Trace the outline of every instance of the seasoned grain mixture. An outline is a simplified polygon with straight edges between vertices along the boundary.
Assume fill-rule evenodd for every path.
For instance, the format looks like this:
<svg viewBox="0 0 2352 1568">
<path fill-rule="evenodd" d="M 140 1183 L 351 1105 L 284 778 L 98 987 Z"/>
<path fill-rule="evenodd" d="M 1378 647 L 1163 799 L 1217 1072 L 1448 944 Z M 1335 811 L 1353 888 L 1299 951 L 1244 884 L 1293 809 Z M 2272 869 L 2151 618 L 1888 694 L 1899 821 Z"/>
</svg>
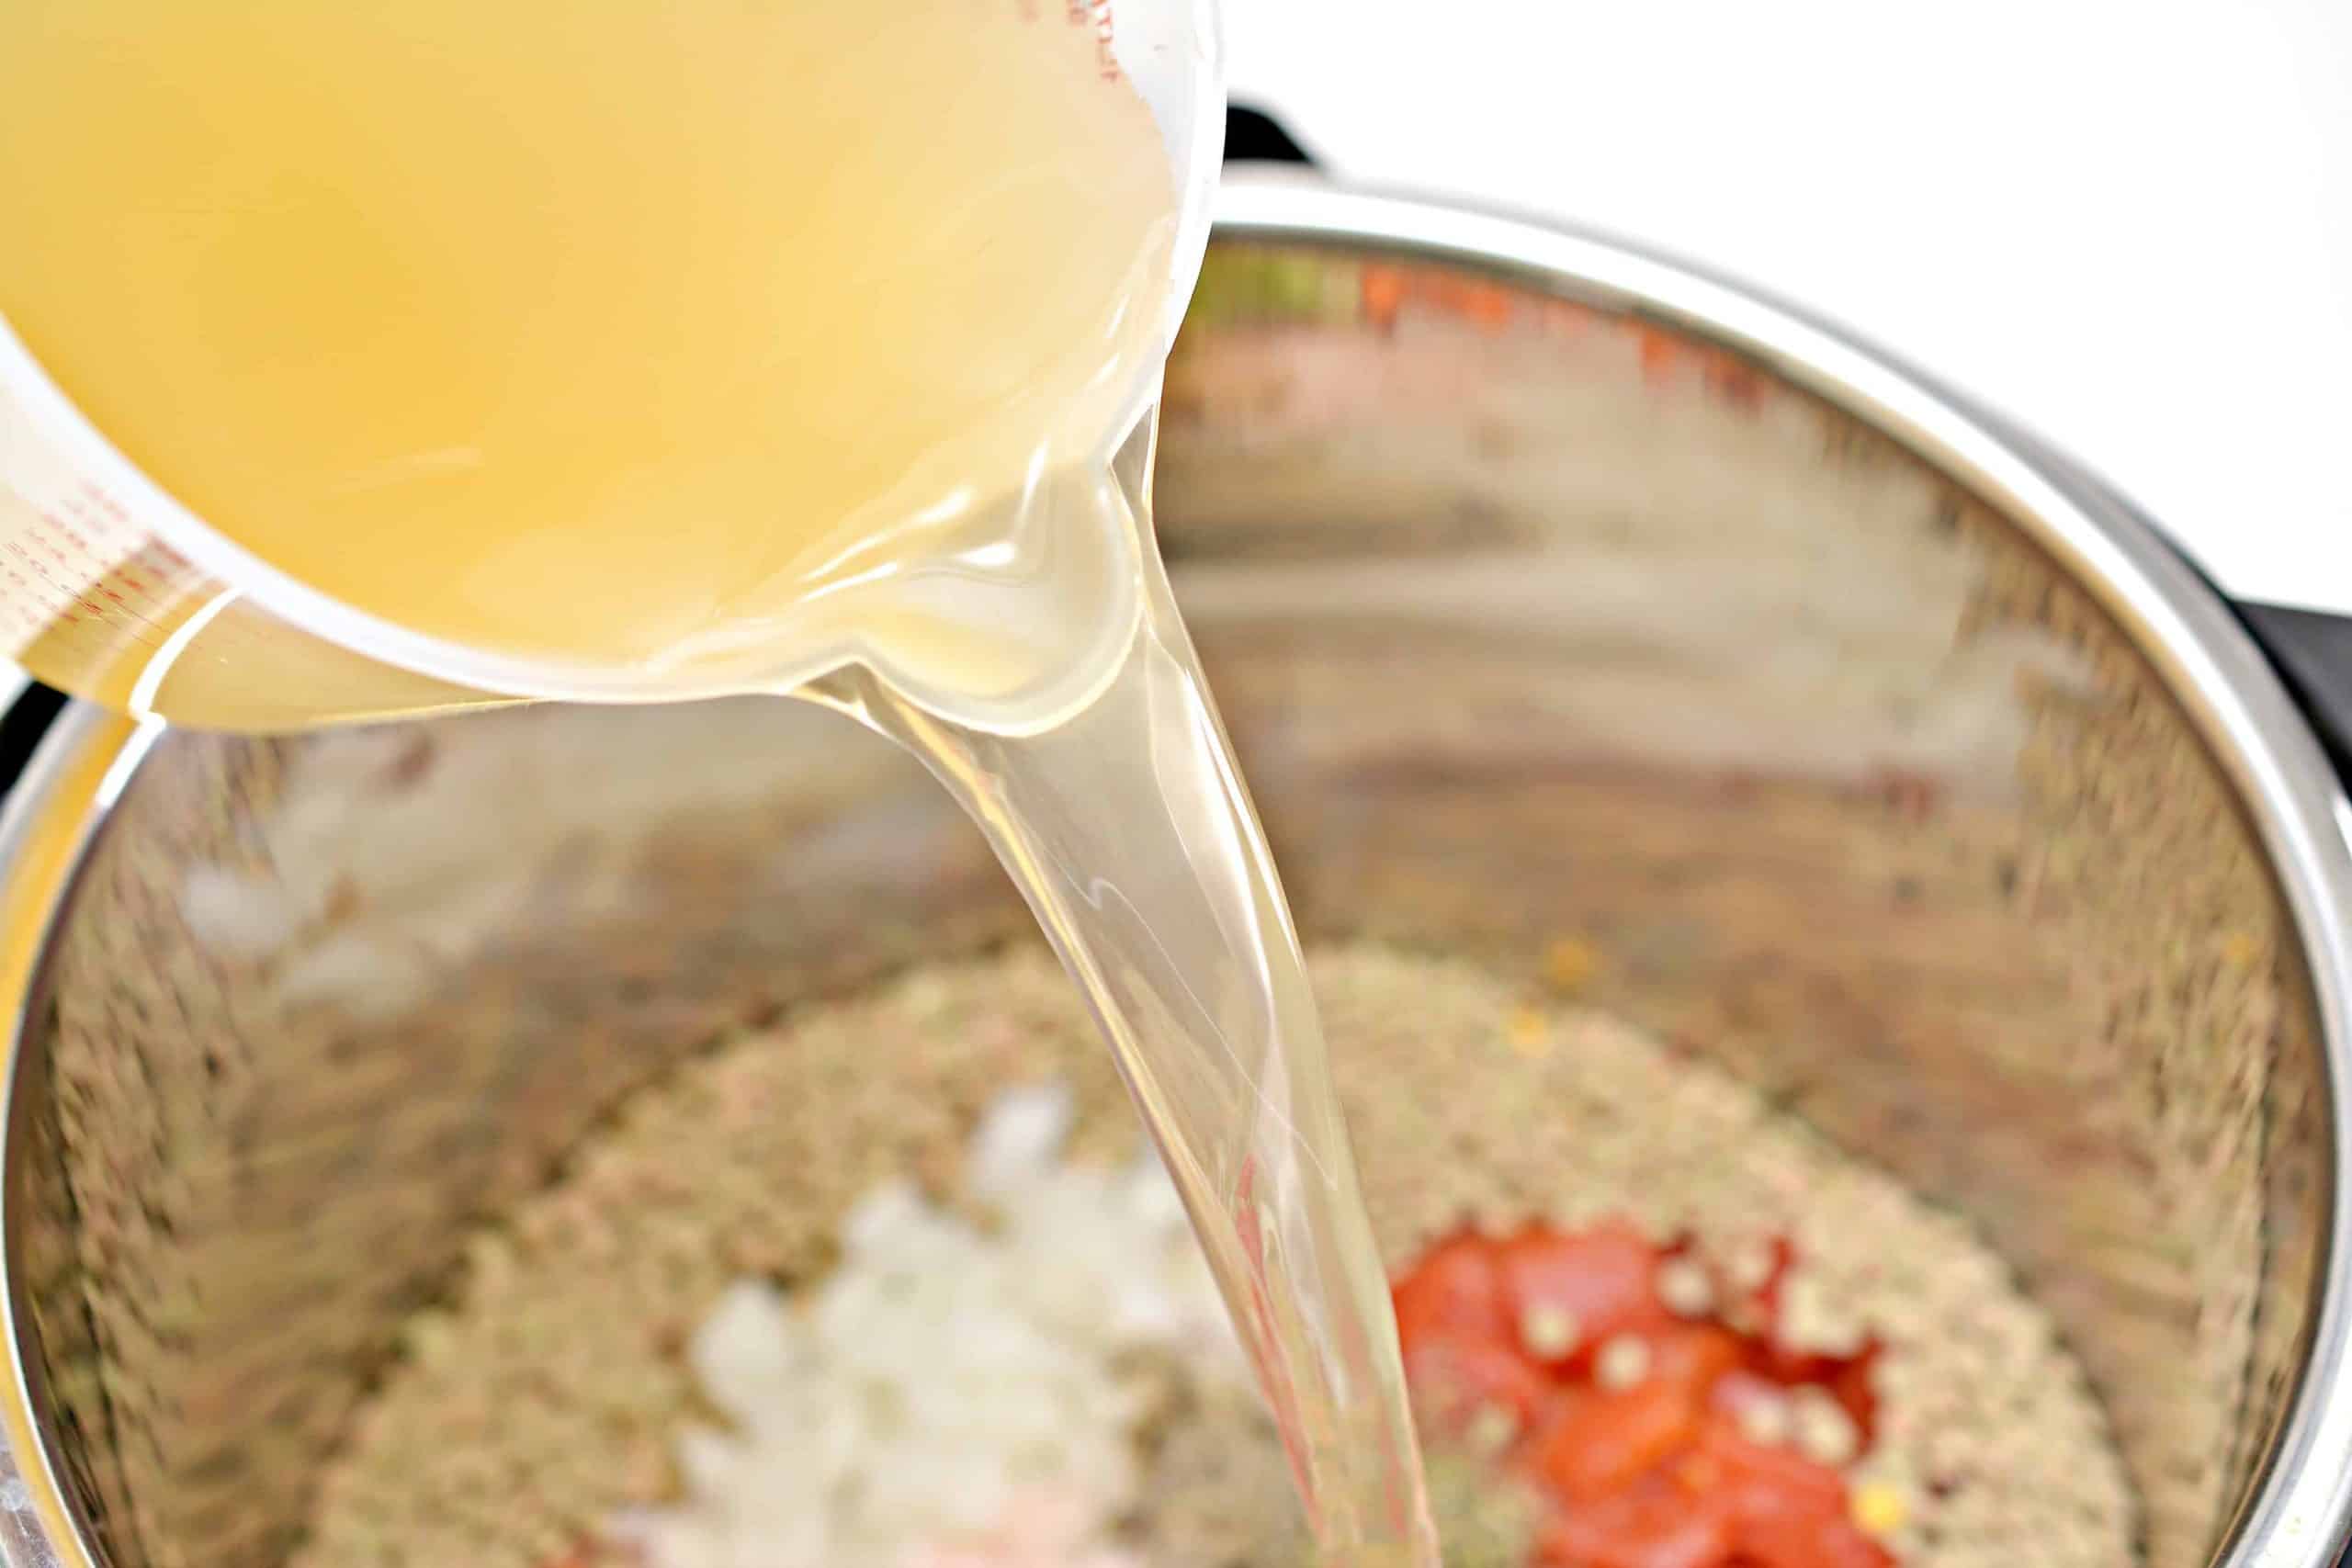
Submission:
<svg viewBox="0 0 2352 1568">
<path fill-rule="evenodd" d="M 535 1568 L 586 1561 L 632 1517 L 679 1496 L 681 1438 L 713 1416 L 691 1352 L 698 1329 L 746 1279 L 774 1282 L 790 1301 L 815 1295 L 841 1256 L 842 1222 L 876 1190 L 909 1178 L 946 1214 L 981 1207 L 963 1179 L 981 1117 L 1009 1086 L 1066 1085 L 1075 1114 L 1067 1156 L 1103 1165 L 1133 1158 L 1136 1137 L 1123 1093 L 1067 982 L 1044 956 L 1024 952 L 994 962 L 918 972 L 870 996 L 734 1042 L 631 1102 L 560 1180 L 476 1243 L 450 1307 L 415 1319 L 407 1348 L 330 1471 L 300 1568 Z M 1856 1522 L 1914 1568 L 2117 1568 L 2132 1560 L 2133 1506 L 2098 1406 L 2049 1323 L 1968 1226 L 1834 1151 L 1728 1077 L 1600 1013 L 1530 1001 L 1530 988 L 1461 962 L 1355 947 L 1311 958 L 1375 1226 L 1393 1274 L 1467 1223 L 1496 1235 L 1538 1222 L 1571 1229 L 1627 1218 L 1662 1243 L 1683 1238 L 1730 1278 L 1784 1238 L 1799 1261 L 1780 1292 L 1781 1333 L 1798 1347 L 1845 1355 L 1876 1337 L 1874 1441 L 1848 1472 Z M 1140 1502 L 1120 1529 L 1122 1549 L 1159 1568 L 1297 1564 L 1303 1551 L 1278 1446 L 1231 1369 L 1147 1357 L 1131 1368 Z M 1431 1476 L 1451 1563 L 1501 1568 L 1525 1561 L 1532 1535 L 1525 1500 L 1485 1482 L 1476 1460 L 1440 1440 Z M 1697 1283 L 1661 1274 L 1662 1296 Z"/>
</svg>

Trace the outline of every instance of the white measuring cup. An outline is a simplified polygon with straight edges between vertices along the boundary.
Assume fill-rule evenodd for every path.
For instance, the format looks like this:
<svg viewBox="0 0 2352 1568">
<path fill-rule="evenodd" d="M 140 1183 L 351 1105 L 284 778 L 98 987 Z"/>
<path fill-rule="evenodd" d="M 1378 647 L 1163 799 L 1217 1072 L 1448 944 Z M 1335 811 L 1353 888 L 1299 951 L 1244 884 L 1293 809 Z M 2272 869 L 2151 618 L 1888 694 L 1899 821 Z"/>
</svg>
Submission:
<svg viewBox="0 0 2352 1568">
<path fill-rule="evenodd" d="M 571 664 L 447 640 L 368 612 L 242 546 L 124 457 L 103 428 L 67 396 L 6 319 L 6 259 L 0 257 L 0 655 L 49 683 L 128 714 L 208 728 L 259 731 L 524 700 L 651 701 L 792 687 L 853 660 L 873 663 L 918 695 L 940 671 L 913 664 L 892 669 L 889 651 L 863 638 L 868 622 L 935 610 L 979 581 L 964 564 L 905 576 L 887 599 L 842 595 L 778 624 L 762 642 L 686 668 Z M 1163 358 L 1199 268 L 1222 145 L 1223 109 L 1215 0 L 987 0 L 970 25 L 1084 28 L 1095 39 L 1104 77 L 1124 82 L 1149 107 L 1178 208 L 1154 352 L 1108 402 L 1117 412 L 1100 433 L 1100 469 L 1152 412 Z M 1056 705 L 1031 671 L 1022 690 L 989 694 L 958 718 L 985 727 Z M 1056 548 L 1103 558 L 1069 569 L 1120 583 L 1119 540 L 1059 538 Z M 1125 638 L 1113 605 L 1090 635 L 1103 643 Z M 1045 663 L 1083 663 L 1080 649 L 1045 649 Z M 1024 525 L 1051 530 L 1051 506 L 1033 509 Z M 933 662 L 955 657 L 952 640 L 933 649 Z"/>
</svg>

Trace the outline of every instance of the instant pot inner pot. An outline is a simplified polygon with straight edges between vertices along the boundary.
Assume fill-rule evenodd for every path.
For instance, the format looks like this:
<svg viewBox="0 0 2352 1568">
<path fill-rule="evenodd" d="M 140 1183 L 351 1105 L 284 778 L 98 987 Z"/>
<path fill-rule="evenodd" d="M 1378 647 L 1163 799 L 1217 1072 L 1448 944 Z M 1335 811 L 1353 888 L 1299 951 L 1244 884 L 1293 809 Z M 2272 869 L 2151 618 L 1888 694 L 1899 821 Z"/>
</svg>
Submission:
<svg viewBox="0 0 2352 1568">
<path fill-rule="evenodd" d="M 1166 546 L 1308 940 L 1364 936 L 1532 975 L 1565 938 L 1592 957 L 1584 997 L 1758 1086 L 1835 1141 L 1979 1224 L 2060 1325 L 2111 1415 L 2155 1568 L 2206 1562 L 2254 1480 L 2295 1378 L 2326 1222 L 2318 1048 L 2291 924 L 2231 787 L 2144 653 L 2034 539 L 1894 444 L 1751 363 L 1593 294 L 1546 294 L 1468 267 L 1356 250 L 1228 243 L 1219 245 L 1169 382 L 1159 487 Z M 457 1288 L 464 1237 L 545 1181 L 624 1097 L 736 1027 L 840 996 L 911 963 L 1034 939 L 982 844 L 914 765 L 828 714 L 776 700 L 667 709 L 532 709 L 267 741 L 169 733 L 146 756 L 96 838 L 47 956 L 22 1057 L 8 1154 L 11 1287 L 40 1425 L 91 1540 L 117 1567 L 278 1563 L 300 1538 L 318 1476 L 414 1310 Z"/>
</svg>

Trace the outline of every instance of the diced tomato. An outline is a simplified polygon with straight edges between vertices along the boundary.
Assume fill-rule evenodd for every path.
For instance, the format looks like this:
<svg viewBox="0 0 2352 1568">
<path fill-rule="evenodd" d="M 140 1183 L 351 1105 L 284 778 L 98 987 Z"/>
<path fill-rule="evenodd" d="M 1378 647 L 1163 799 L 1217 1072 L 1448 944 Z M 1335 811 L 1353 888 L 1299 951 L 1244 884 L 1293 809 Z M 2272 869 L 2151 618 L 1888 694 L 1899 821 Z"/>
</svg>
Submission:
<svg viewBox="0 0 2352 1568">
<path fill-rule="evenodd" d="M 1882 1348 L 1874 1339 L 1857 1354 L 1835 1355 L 1794 1350 L 1783 1346 L 1766 1344 L 1750 1359 L 1751 1367 L 1784 1389 L 1811 1384 L 1827 1392 L 1854 1421 L 1866 1448 L 1875 1434 L 1877 1399 L 1872 1381 L 1872 1368 Z"/>
<path fill-rule="evenodd" d="M 1656 1247 L 1631 1226 L 1612 1223 L 1572 1235 L 1532 1226 L 1500 1243 L 1498 1253 L 1505 1300 L 1514 1325 L 1534 1308 L 1564 1311 L 1573 1320 L 1583 1346 L 1592 1347 L 1611 1334 L 1673 1321 L 1655 1294 L 1653 1280 L 1659 1254 Z"/>
<path fill-rule="evenodd" d="M 1728 1416 L 1736 1423 L 1743 1412 L 1758 1404 L 1787 1399 L 1785 1386 L 1761 1374 L 1743 1368 L 1727 1373 L 1709 1389 L 1706 1404 L 1709 1410 Z"/>
<path fill-rule="evenodd" d="M 1855 1420 L 1867 1445 L 1876 1408 L 1870 1373 L 1878 1345 L 1849 1357 L 1798 1351 L 1775 1343 L 1771 1330 L 1794 1250 L 1783 1238 L 1740 1293 L 1718 1278 L 1725 1315 L 1689 1319 L 1668 1310 L 1657 1292 L 1657 1265 L 1668 1255 L 1625 1224 L 1568 1234 L 1533 1225 L 1500 1242 L 1467 1231 L 1439 1244 L 1394 1286 L 1408 1377 L 1422 1407 L 1463 1421 L 1493 1405 L 1510 1410 L 1522 1433 L 1505 1461 L 1540 1489 L 1555 1511 L 1538 1542 L 1542 1568 L 1893 1568 L 1893 1558 L 1850 1521 L 1844 1476 L 1786 1446 L 1749 1440 L 1758 1402 L 1786 1400 L 1798 1386 L 1828 1392 Z M 1574 1348 L 1544 1360 L 1524 1342 L 1537 1313 L 1553 1314 L 1574 1325 Z M 1645 1358 L 1617 1357 L 1609 1379 L 1630 1386 L 1600 1388 L 1604 1342 L 1635 1334 L 1649 1351 Z"/>
<path fill-rule="evenodd" d="M 1784 1236 L 1774 1236 L 1770 1242 L 1769 1267 L 1762 1280 L 1743 1291 L 1729 1278 L 1718 1281 L 1729 1300 L 1737 1301 L 1754 1318 L 1759 1337 L 1769 1342 L 1777 1327 L 1784 1282 L 1796 1259 L 1793 1244 Z"/>
<path fill-rule="evenodd" d="M 1508 1409 L 1523 1428 L 1533 1424 L 1555 1393 L 1555 1384 L 1543 1370 L 1521 1356 L 1512 1347 L 1475 1339 L 1424 1338 L 1405 1353 L 1408 1381 L 1418 1397 L 1444 1418 L 1458 1423 L 1472 1419 L 1483 1405 L 1495 1404 Z"/>
<path fill-rule="evenodd" d="M 1690 1443 L 1697 1432 L 1697 1409 L 1688 1392 L 1679 1385 L 1648 1380 L 1624 1391 L 1578 1391 L 1562 1398 L 1546 1427 L 1533 1438 L 1527 1461 L 1536 1474 L 1566 1501 L 1590 1500 L 1634 1481 Z"/>
<path fill-rule="evenodd" d="M 1654 1476 L 1624 1491 L 1590 1503 L 1561 1506 L 1540 1537 L 1539 1554 L 1546 1568 L 1716 1568 L 1729 1550 L 1729 1528 L 1723 1517 Z"/>
<path fill-rule="evenodd" d="M 1439 1243 L 1393 1288 L 1393 1299 L 1408 1379 L 1422 1400 L 1450 1418 L 1464 1421 L 1484 1404 L 1498 1404 L 1510 1410 L 1522 1425 L 1532 1423 L 1553 1389 L 1550 1378 L 1522 1352 L 1504 1296 L 1494 1244 L 1469 1231 Z"/>
<path fill-rule="evenodd" d="M 1516 1337 L 1492 1244 L 1474 1233 L 1465 1232 L 1439 1243 L 1394 1285 L 1392 1296 L 1401 1342 L 1408 1353 L 1417 1343 L 1430 1337 L 1510 1342 Z"/>
<path fill-rule="evenodd" d="M 1893 1568 L 1894 1556 L 1842 1516 L 1814 1517 L 1783 1516 L 1766 1521 L 1735 1522 L 1731 1534 L 1736 1562 L 1756 1568 Z"/>
<path fill-rule="evenodd" d="M 1853 1526 L 1849 1517 L 1845 1483 L 1839 1473 L 1785 1448 L 1755 1444 L 1742 1438 L 1728 1418 L 1719 1415 L 1707 1418 L 1685 1484 L 1698 1480 L 1711 1501 L 1725 1512 L 1736 1562 L 1756 1568 L 1891 1568 L 1892 1557 Z"/>
<path fill-rule="evenodd" d="M 1844 1481 L 1837 1472 L 1815 1462 L 1789 1448 L 1749 1442 L 1730 1419 L 1718 1415 L 1706 1417 L 1699 1437 L 1698 1450 L 1714 1467 L 1712 1488 L 1724 1495 L 1736 1514 L 1760 1513 L 1784 1504 L 1844 1517 Z"/>
<path fill-rule="evenodd" d="M 1883 1346 L 1873 1338 L 1858 1356 L 1844 1359 L 1825 1381 L 1831 1393 L 1854 1420 L 1865 1448 L 1875 1438 L 1878 1400 L 1871 1372 Z"/>
<path fill-rule="evenodd" d="M 1704 1403 L 1717 1383 L 1737 1374 L 1747 1352 L 1737 1337 L 1724 1329 L 1709 1325 L 1690 1325 L 1662 1329 L 1648 1336 L 1652 1352 L 1649 1377 L 1677 1384 L 1688 1392 L 1694 1406 Z"/>
</svg>

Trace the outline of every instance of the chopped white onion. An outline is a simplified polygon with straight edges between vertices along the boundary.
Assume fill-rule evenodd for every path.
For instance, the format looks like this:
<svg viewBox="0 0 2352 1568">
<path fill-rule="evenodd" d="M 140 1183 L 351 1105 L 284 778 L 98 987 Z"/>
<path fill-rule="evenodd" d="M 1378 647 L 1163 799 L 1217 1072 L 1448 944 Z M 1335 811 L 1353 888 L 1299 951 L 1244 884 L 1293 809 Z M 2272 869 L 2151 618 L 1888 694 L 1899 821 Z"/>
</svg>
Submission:
<svg viewBox="0 0 2352 1568">
<path fill-rule="evenodd" d="M 1002 1224 L 987 1233 L 896 1181 L 871 1191 L 844 1220 L 841 1267 L 801 1302 L 754 1280 L 730 1287 L 693 1337 L 688 1359 L 704 1393 L 733 1428 L 683 1433 L 676 1451 L 685 1495 L 676 1506 L 616 1519 L 610 1532 L 657 1568 L 1134 1568 L 1102 1533 L 1136 1495 L 1131 1429 L 1139 1413 L 1114 1370 L 1117 1357 L 1144 1348 L 1174 1351 L 1238 1377 L 1241 1368 L 1217 1297 L 1165 1174 L 1151 1155 L 1124 1171 L 1062 1164 L 1059 1157 L 1075 1110 L 1064 1085 L 1010 1089 L 989 1111 L 967 1154 L 967 1187 L 995 1206 Z"/>
</svg>

